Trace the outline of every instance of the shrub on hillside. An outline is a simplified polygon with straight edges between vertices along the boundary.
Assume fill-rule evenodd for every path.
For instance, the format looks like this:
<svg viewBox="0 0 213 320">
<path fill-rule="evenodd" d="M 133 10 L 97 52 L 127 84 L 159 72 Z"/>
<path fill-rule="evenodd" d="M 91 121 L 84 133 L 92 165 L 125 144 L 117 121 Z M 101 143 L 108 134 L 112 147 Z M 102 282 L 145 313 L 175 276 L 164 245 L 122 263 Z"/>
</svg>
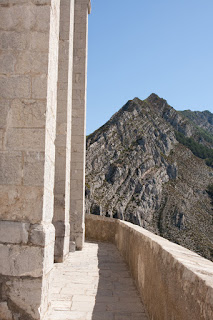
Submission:
<svg viewBox="0 0 213 320">
<path fill-rule="evenodd" d="M 185 137 L 183 133 L 179 132 L 176 131 L 176 138 L 178 141 L 180 143 L 184 145 L 190 149 L 194 155 L 202 159 L 205 159 L 206 164 L 211 167 L 213 167 L 213 149 L 211 149 L 195 141 L 193 138 Z"/>
<path fill-rule="evenodd" d="M 213 184 L 209 184 L 206 191 L 207 191 L 207 192 L 211 197 L 212 199 L 213 197 Z"/>
</svg>

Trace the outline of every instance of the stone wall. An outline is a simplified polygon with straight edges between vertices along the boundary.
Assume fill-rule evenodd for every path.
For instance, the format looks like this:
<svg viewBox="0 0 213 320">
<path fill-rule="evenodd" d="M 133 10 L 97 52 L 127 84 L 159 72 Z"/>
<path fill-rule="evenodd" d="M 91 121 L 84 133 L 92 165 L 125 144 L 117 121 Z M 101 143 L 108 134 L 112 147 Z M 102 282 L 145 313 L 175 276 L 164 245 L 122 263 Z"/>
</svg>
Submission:
<svg viewBox="0 0 213 320">
<path fill-rule="evenodd" d="M 90 240 L 109 241 L 115 243 L 128 265 L 135 281 L 150 318 L 153 320 L 169 320 L 173 319 L 178 320 L 190 320 L 194 319 L 199 320 L 213 320 L 213 263 L 201 257 L 195 253 L 147 231 L 141 227 L 122 221 L 90 215 L 86 215 L 86 237 Z M 106 238 L 105 234 L 111 234 L 110 238 Z M 111 230 L 115 230 L 114 235 Z"/>
<path fill-rule="evenodd" d="M 54 259 L 54 249 L 56 261 L 63 261 L 69 251 L 70 227 L 70 206 L 75 205 L 79 198 L 70 193 L 71 172 L 75 172 L 76 164 L 75 157 L 72 165 L 71 154 L 71 144 L 84 151 L 84 139 L 79 140 L 77 135 L 73 134 L 71 142 L 72 109 L 74 89 L 73 76 L 76 84 L 77 75 L 73 68 L 73 58 L 79 59 L 79 69 L 83 64 L 84 77 L 79 86 L 82 96 L 86 86 L 86 34 L 89 0 L 0 0 L 0 110 L 1 114 L 0 125 L 0 320 L 7 320 L 44 319 L 49 303 L 48 290 Z M 81 50 L 73 53 L 74 38 L 79 36 L 78 31 L 74 31 L 74 11 L 78 12 L 78 20 L 76 30 L 85 30 Z M 78 182 L 84 189 L 84 180 L 82 168 L 85 154 L 80 152 L 81 173 L 78 177 Z M 81 118 L 85 113 L 85 103 L 80 110 L 76 105 L 72 119 Z M 83 211 L 79 212 L 80 223 L 75 229 L 75 235 L 79 232 L 83 235 Z M 78 133 L 84 138 L 85 121 Z M 83 50 L 84 54 L 81 61 Z"/>
<path fill-rule="evenodd" d="M 53 265 L 54 240 L 55 234 L 54 228 L 51 223 L 53 214 L 55 155 L 55 137 L 57 94 L 57 80 L 59 17 L 60 2 L 56 0 L 48 1 L 23 1 L 7 0 L 0 3 L 0 50 L 1 68 L 0 72 L 1 140 L 0 204 L 1 208 L 0 223 L 0 242 L 1 306 L 10 314 L 19 319 L 21 313 L 22 319 L 28 318 L 40 319 L 40 315 L 44 315 L 47 309 L 48 299 L 48 278 Z"/>
</svg>

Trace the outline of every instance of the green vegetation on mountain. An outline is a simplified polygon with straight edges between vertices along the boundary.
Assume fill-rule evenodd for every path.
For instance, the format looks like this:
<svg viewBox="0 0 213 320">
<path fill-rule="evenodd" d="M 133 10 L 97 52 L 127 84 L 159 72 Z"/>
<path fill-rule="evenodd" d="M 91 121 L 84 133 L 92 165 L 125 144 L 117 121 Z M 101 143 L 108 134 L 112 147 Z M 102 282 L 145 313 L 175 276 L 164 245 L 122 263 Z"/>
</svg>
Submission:
<svg viewBox="0 0 213 320">
<path fill-rule="evenodd" d="M 209 184 L 207 188 L 207 192 L 213 200 L 213 184 Z"/>
<path fill-rule="evenodd" d="M 207 111 L 200 112 L 198 111 L 184 110 L 186 111 L 180 111 L 179 113 L 185 117 L 195 129 L 195 135 L 196 141 L 205 141 L 211 145 L 212 148 L 213 146 L 213 115 L 211 112 Z"/>
<path fill-rule="evenodd" d="M 182 144 L 186 146 L 192 151 L 194 155 L 202 159 L 205 159 L 207 165 L 213 167 L 213 149 L 211 149 L 202 144 L 197 142 L 191 137 L 185 137 L 183 133 L 176 131 L 175 130 L 176 139 Z"/>
</svg>

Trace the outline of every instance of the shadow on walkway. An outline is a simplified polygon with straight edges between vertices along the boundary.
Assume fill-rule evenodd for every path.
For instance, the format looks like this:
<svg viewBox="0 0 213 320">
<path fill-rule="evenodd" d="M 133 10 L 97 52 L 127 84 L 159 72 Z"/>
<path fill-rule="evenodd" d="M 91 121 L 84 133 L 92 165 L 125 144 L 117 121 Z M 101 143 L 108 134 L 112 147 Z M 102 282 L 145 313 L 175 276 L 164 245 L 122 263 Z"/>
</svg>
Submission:
<svg viewBox="0 0 213 320">
<path fill-rule="evenodd" d="M 92 314 L 92 320 L 147 320 L 144 307 L 141 301 L 137 290 L 126 265 L 117 249 L 113 244 L 103 243 L 98 243 L 98 257 L 99 279 L 95 301 L 95 305 Z"/>
</svg>

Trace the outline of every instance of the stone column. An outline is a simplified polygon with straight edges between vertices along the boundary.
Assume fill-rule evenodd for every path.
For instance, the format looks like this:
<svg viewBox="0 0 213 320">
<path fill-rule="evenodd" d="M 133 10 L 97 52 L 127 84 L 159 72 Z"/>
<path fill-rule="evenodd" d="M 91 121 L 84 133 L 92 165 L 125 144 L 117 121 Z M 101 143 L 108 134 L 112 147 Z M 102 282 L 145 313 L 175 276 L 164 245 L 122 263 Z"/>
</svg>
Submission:
<svg viewBox="0 0 213 320">
<path fill-rule="evenodd" d="M 5 0 L 0 2 L 0 143 L 0 298 L 0 318 L 13 319 L 43 319 L 48 307 L 48 289 L 50 273 L 53 266 L 55 231 L 52 224 L 54 195 L 55 151 L 55 138 L 57 95 L 59 25 L 60 0 L 43 0 L 29 1 Z"/>
<path fill-rule="evenodd" d="M 84 214 L 85 188 L 85 136 L 86 97 L 87 79 L 86 80 L 87 68 L 87 44 L 88 22 L 88 13 L 90 13 L 90 0 L 75 0 L 74 36 L 74 48 L 73 57 L 74 61 L 73 68 L 73 88 L 72 131 L 71 162 L 71 199 L 70 218 L 71 236 L 70 240 L 75 242 L 76 249 L 81 250 L 83 246 L 85 230 L 84 226 L 85 212 Z"/>
<path fill-rule="evenodd" d="M 72 84 L 73 62 L 73 42 L 74 20 L 74 0 L 61 0 L 60 18 L 59 49 L 58 83 L 58 94 L 57 117 L 56 140 L 56 160 L 55 183 L 54 219 L 53 219 L 56 232 L 55 253 L 55 262 L 63 262 L 69 251 L 70 227 L 69 221 L 70 203 L 70 178 L 71 144 L 71 127 L 72 95 Z"/>
</svg>

